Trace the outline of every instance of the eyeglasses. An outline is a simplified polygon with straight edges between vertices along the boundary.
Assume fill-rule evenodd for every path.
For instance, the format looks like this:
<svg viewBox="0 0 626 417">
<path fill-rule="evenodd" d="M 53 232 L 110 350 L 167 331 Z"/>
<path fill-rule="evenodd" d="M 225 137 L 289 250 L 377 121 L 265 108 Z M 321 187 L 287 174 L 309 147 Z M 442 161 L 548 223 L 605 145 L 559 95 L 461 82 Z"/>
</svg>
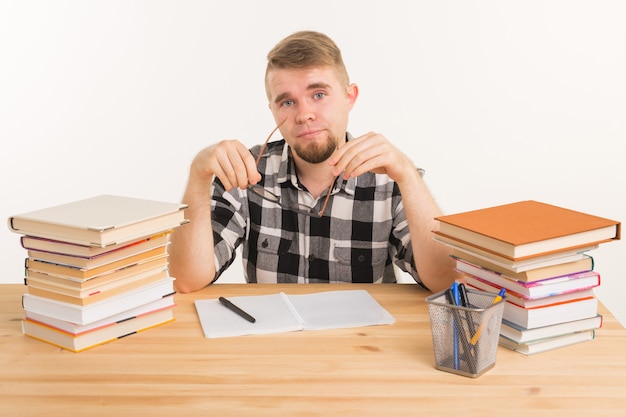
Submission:
<svg viewBox="0 0 626 417">
<path fill-rule="evenodd" d="M 258 184 L 250 185 L 247 188 L 264 199 L 280 206 L 299 213 L 310 216 L 317 216 L 322 217 L 329 201 L 329 198 L 337 177 L 334 178 L 329 188 L 323 205 L 320 211 L 317 211 L 313 208 L 299 204 L 288 204 L 281 201 L 280 197 L 271 192 Z M 270 139 L 284 122 L 284 121 L 273 129 L 262 146 L 257 157 L 256 162 L 257 170 L 259 162 Z"/>
</svg>

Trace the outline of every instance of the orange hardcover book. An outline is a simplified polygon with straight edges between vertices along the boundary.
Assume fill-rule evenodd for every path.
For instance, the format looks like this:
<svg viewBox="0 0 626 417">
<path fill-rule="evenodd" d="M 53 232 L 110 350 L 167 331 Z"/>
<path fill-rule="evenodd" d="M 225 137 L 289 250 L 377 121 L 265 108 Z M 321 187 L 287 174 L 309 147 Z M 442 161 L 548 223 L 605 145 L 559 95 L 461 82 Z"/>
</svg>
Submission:
<svg viewBox="0 0 626 417">
<path fill-rule="evenodd" d="M 501 256 L 513 260 L 520 260 L 597 244 L 620 239 L 621 222 L 531 200 L 514 203 L 437 217 L 440 227 L 438 231 L 433 231 L 436 235 L 448 238 Z"/>
</svg>

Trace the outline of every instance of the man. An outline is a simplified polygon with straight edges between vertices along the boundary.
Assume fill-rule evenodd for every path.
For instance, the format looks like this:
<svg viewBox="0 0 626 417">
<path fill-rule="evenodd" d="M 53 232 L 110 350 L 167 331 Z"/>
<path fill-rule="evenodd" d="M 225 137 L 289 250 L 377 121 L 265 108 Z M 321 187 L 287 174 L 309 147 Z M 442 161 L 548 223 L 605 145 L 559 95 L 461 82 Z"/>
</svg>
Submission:
<svg viewBox="0 0 626 417">
<path fill-rule="evenodd" d="M 358 97 L 358 86 L 350 83 L 340 51 L 332 40 L 318 32 L 304 31 L 292 34 L 275 46 L 268 55 L 265 83 L 270 110 L 284 139 L 248 149 L 238 140 L 225 140 L 201 150 L 192 162 L 183 201 L 189 207 L 185 213 L 192 223 L 175 230 L 170 248 L 170 270 L 179 292 L 187 292 L 200 289 L 216 280 L 234 260 L 237 247 L 241 244 L 245 275 L 248 282 L 396 282 L 393 263 L 411 274 L 418 283 L 434 292 L 449 287 L 455 278 L 452 261 L 446 246 L 433 241 L 431 232 L 438 226 L 434 218 L 441 214 L 414 164 L 382 135 L 371 132 L 353 139 L 347 131 L 348 116 Z"/>
</svg>

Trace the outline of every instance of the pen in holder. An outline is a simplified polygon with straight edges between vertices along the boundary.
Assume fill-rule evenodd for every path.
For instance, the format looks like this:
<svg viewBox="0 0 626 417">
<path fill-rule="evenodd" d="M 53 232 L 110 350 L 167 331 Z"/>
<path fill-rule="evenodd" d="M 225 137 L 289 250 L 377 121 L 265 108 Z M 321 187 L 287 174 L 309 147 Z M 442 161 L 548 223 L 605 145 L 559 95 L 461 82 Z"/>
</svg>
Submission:
<svg viewBox="0 0 626 417">
<path fill-rule="evenodd" d="M 492 368 L 495 364 L 504 303 L 502 295 L 482 291 L 466 290 L 462 287 L 460 292 L 463 303 L 459 303 L 453 291 L 447 290 L 434 294 L 426 298 L 429 310 L 436 368 L 445 371 L 469 377 L 477 377 Z"/>
</svg>

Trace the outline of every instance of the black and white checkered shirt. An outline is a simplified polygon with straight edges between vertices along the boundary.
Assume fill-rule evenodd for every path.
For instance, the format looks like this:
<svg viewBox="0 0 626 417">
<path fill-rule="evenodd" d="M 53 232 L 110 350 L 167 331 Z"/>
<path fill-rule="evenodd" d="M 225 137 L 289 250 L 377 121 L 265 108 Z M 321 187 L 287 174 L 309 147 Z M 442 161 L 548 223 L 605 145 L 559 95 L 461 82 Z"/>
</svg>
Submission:
<svg viewBox="0 0 626 417">
<path fill-rule="evenodd" d="M 310 216 L 283 208 L 279 204 L 268 201 L 253 192 L 236 188 L 227 193 L 218 179 L 213 182 L 212 210 L 217 279 L 235 259 L 237 248 L 242 245 L 243 264 L 247 282 L 254 283 L 321 283 L 338 282 L 369 283 L 396 282 L 393 264 L 412 275 L 417 282 L 421 284 L 414 262 L 409 231 L 398 186 L 386 175 L 368 173 L 348 180 L 339 177 L 334 185 L 328 205 L 322 217 Z M 315 200 L 298 181 L 290 149 L 284 140 L 268 143 L 258 167 L 262 175 L 261 184 L 286 202 L 296 201 L 302 205 L 321 209 L 326 193 Z M 257 156 L 261 146 L 251 148 L 252 155 Z"/>
</svg>

